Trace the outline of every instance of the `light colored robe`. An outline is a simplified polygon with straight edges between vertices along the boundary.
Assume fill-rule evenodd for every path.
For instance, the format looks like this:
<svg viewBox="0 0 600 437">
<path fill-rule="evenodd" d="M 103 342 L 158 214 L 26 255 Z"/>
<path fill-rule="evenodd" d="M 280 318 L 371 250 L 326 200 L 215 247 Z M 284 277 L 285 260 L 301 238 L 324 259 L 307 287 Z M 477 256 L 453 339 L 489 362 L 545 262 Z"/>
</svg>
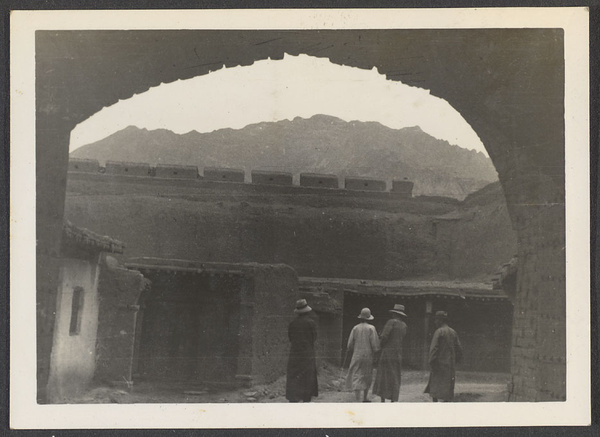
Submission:
<svg viewBox="0 0 600 437">
<path fill-rule="evenodd" d="M 379 339 L 375 327 L 367 323 L 359 323 L 351 331 L 348 341 L 348 349 L 353 351 L 352 357 L 346 382 L 346 388 L 350 390 L 365 390 L 370 388 L 372 382 L 373 370 L 373 362 L 375 354 L 379 349 Z"/>
</svg>

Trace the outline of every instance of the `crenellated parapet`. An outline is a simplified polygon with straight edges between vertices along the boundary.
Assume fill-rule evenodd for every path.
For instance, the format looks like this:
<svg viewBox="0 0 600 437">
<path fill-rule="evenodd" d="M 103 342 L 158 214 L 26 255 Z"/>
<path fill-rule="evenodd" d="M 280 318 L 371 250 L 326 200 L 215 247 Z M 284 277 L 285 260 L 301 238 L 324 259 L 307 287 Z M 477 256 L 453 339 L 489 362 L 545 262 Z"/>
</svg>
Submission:
<svg viewBox="0 0 600 437">
<path fill-rule="evenodd" d="M 349 190 L 372 191 L 386 191 L 387 185 L 385 181 L 373 179 L 365 177 L 346 177 L 344 187 Z"/>
<path fill-rule="evenodd" d="M 118 176 L 171 179 L 201 180 L 208 183 L 220 182 L 260 186 L 288 187 L 333 190 L 359 192 L 386 192 L 396 197 L 411 198 L 414 185 L 413 181 L 403 180 L 393 180 L 389 192 L 387 181 L 373 178 L 353 176 L 343 178 L 343 188 L 340 188 L 340 178 L 335 174 L 299 173 L 299 185 L 294 183 L 294 174 L 287 172 L 252 170 L 250 174 L 251 183 L 245 183 L 246 173 L 244 169 L 220 167 L 205 167 L 200 175 L 197 166 L 186 165 L 160 164 L 154 167 L 147 163 L 142 163 L 107 161 L 105 167 L 101 167 L 98 160 L 88 159 L 70 158 L 68 167 L 70 173 L 85 173 L 102 174 Z"/>
<path fill-rule="evenodd" d="M 272 172 L 268 171 L 252 170 L 251 173 L 251 177 L 252 183 L 257 184 L 280 185 L 293 185 L 293 177 L 292 173 L 284 172 Z"/>
<path fill-rule="evenodd" d="M 161 178 L 191 179 L 196 179 L 199 177 L 198 170 L 197 166 L 179 165 L 158 164 L 155 169 L 155 176 Z"/>
<path fill-rule="evenodd" d="M 122 175 L 127 176 L 151 176 L 151 168 L 149 164 L 145 163 L 122 162 L 112 161 L 107 161 L 104 169 L 106 174 Z"/>
<path fill-rule="evenodd" d="M 339 188 L 339 181 L 337 175 L 329 174 L 305 173 L 300 173 L 300 186 L 310 187 L 327 188 Z"/>
<path fill-rule="evenodd" d="M 226 168 L 214 167 L 204 167 L 204 179 L 206 180 L 226 182 L 236 182 L 243 183 L 245 179 L 245 173 L 243 169 Z"/>
</svg>

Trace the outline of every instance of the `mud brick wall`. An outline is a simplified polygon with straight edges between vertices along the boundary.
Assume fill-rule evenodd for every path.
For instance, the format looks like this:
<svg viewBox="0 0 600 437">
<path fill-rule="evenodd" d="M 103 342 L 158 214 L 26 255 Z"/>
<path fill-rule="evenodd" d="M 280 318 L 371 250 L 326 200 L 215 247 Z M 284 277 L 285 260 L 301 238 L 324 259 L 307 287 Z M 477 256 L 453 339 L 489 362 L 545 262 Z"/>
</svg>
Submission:
<svg viewBox="0 0 600 437">
<path fill-rule="evenodd" d="M 253 292 L 252 299 L 253 303 L 252 330 L 252 376 L 254 382 L 271 382 L 285 374 L 289 351 L 288 326 L 294 316 L 293 311 L 296 301 L 299 297 L 297 277 L 296 272 L 288 266 L 282 265 L 271 265 L 269 266 L 257 266 L 253 273 Z"/>
<path fill-rule="evenodd" d="M 517 401 L 558 401 L 565 400 L 566 386 L 566 330 L 565 253 L 559 248 L 564 248 L 564 205 L 539 207 L 538 214 L 528 219 L 524 227 L 519 230 L 520 241 L 518 274 L 517 279 L 519 292 L 516 296 L 513 331 L 512 362 L 512 382 L 510 400 Z"/>
<path fill-rule="evenodd" d="M 316 317 L 318 324 L 318 332 L 317 343 L 315 350 L 318 363 L 324 361 L 337 365 L 341 365 L 342 343 L 342 331 L 343 319 L 342 314 L 325 313 L 316 311 Z"/>
<path fill-rule="evenodd" d="M 306 285 L 300 284 L 300 297 L 306 299 L 309 305 L 313 310 L 313 314 L 318 326 L 317 343 L 315 347 L 315 351 L 318 364 L 324 361 L 337 365 L 341 365 L 342 346 L 343 310 L 344 294 L 343 290 L 334 289 L 320 290 L 316 292 L 307 290 Z"/>
<path fill-rule="evenodd" d="M 118 239 L 126 244 L 128 256 L 153 256 L 161 258 L 193 259 L 226 262 L 284 263 L 291 266 L 302 276 L 363 278 L 368 279 L 401 279 L 443 274 L 460 278 L 495 272 L 516 253 L 516 237 L 500 192 L 492 193 L 488 204 L 467 206 L 459 224 L 442 220 L 435 224 L 436 217 L 459 210 L 462 206 L 421 199 L 390 199 L 390 193 L 311 188 L 307 187 L 248 184 L 179 179 L 135 178 L 102 174 L 69 173 L 66 217 L 79 225 Z M 225 191 L 212 185 L 227 186 Z"/>
<path fill-rule="evenodd" d="M 98 290 L 99 304 L 97 340 L 96 345 L 96 367 L 94 378 L 98 382 L 128 387 L 133 378 L 132 371 L 134 352 L 134 343 L 136 332 L 137 314 L 139 307 L 139 298 L 144 288 L 151 284 L 139 272 L 130 270 L 117 265 L 114 259 L 110 263 L 105 264 L 100 274 Z"/>
</svg>

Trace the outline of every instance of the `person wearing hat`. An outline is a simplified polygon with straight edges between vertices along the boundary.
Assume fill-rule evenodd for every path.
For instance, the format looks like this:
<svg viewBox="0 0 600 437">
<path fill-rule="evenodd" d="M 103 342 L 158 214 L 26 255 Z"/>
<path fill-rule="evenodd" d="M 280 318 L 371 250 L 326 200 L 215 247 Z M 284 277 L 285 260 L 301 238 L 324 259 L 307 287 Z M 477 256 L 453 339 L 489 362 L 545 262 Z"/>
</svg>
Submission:
<svg viewBox="0 0 600 437">
<path fill-rule="evenodd" d="M 372 383 L 373 363 L 374 356 L 379 349 L 379 343 L 377 333 L 374 326 L 367 322 L 374 319 L 369 308 L 363 308 L 358 317 L 361 321 L 352 330 L 349 337 L 347 347 L 352 356 L 348 373 L 346 380 L 346 388 L 354 391 L 357 403 L 361 401 L 361 395 L 363 402 L 370 402 L 368 399 L 368 392 Z"/>
<path fill-rule="evenodd" d="M 312 397 L 318 396 L 318 387 L 316 361 L 314 345 L 317 337 L 317 325 L 312 315 L 312 309 L 308 304 L 306 299 L 301 299 L 296 302 L 294 311 L 296 318 L 289 324 L 288 331 L 288 335 L 291 345 L 287 367 L 286 390 L 286 399 L 290 402 L 310 402 Z"/>
<path fill-rule="evenodd" d="M 429 381 L 424 393 L 429 393 L 432 398 L 433 402 L 443 401 L 448 402 L 452 401 L 454 397 L 455 377 L 455 363 L 462 361 L 462 348 L 457 333 L 447 325 L 448 314 L 444 311 L 437 311 L 434 318 L 436 329 L 433 336 L 429 353 L 429 362 L 431 369 Z"/>
<path fill-rule="evenodd" d="M 373 393 L 381 398 L 381 403 L 388 399 L 392 402 L 398 402 L 401 381 L 402 347 L 404 338 L 407 330 L 405 309 L 404 305 L 395 304 L 393 309 L 389 310 L 391 314 L 392 318 L 386 322 L 380 338 L 381 354 L 379 360 Z"/>
</svg>

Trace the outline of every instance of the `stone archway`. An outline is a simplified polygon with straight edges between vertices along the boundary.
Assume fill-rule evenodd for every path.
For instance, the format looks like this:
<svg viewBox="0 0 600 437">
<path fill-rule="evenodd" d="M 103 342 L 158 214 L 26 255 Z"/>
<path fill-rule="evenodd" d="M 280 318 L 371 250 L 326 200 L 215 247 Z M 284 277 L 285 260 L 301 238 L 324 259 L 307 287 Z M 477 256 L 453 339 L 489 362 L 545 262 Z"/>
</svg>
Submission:
<svg viewBox="0 0 600 437">
<path fill-rule="evenodd" d="M 512 366 L 513 380 L 511 400 L 565 400 L 565 307 L 564 112 L 564 74 L 563 31 L 559 29 L 444 29 L 437 30 L 195 31 L 37 31 L 36 36 L 36 61 L 37 261 L 38 399 L 43 402 L 52 337 L 60 239 L 63 217 L 70 131 L 79 123 L 103 108 L 160 84 L 201 75 L 225 66 L 248 65 L 260 59 L 281 59 L 285 53 L 326 57 L 338 64 L 370 69 L 375 67 L 390 79 L 431 90 L 432 94 L 448 101 L 471 125 L 483 142 L 498 171 L 513 224 L 519 237 L 519 274 L 515 307 Z"/>
</svg>

